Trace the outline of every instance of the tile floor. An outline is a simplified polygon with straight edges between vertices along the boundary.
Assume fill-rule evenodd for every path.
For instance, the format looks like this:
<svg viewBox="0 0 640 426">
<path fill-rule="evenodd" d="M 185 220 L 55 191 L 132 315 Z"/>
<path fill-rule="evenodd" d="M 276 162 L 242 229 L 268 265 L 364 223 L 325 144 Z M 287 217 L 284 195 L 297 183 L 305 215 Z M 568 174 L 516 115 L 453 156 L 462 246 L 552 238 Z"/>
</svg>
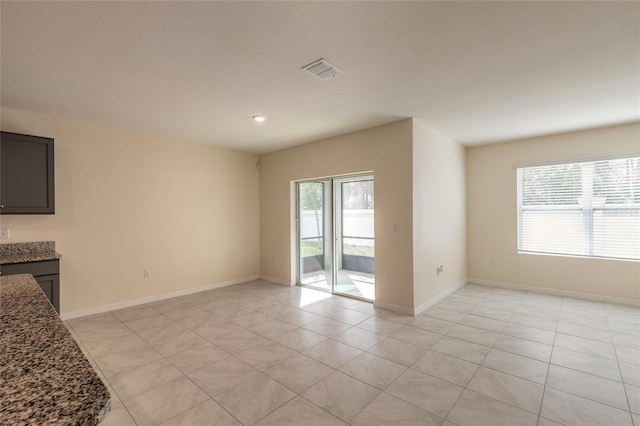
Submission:
<svg viewBox="0 0 640 426">
<path fill-rule="evenodd" d="M 375 308 L 370 304 L 298 287 L 289 288 L 257 281 L 69 321 L 67 325 L 111 391 L 113 408 L 103 424 L 108 425 L 318 425 L 516 425 L 640 425 L 640 310 L 629 307 L 469 284 L 415 318 Z"/>
<path fill-rule="evenodd" d="M 375 275 L 368 273 L 343 269 L 338 270 L 337 283 L 334 288 L 335 292 L 369 300 L 375 299 Z M 320 289 L 328 291 L 332 289 L 332 281 L 333 283 L 332 271 L 322 270 L 306 273 L 302 277 L 302 284 L 310 288 Z"/>
</svg>

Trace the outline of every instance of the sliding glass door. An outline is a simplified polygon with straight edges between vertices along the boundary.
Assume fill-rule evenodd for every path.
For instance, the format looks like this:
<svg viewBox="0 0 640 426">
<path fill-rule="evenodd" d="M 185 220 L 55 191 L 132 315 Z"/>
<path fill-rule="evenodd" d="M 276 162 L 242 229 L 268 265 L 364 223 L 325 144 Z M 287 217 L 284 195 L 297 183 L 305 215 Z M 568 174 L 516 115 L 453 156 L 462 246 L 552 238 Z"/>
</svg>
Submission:
<svg viewBox="0 0 640 426">
<path fill-rule="evenodd" d="M 372 175 L 359 175 L 298 182 L 296 186 L 297 212 L 298 284 L 340 294 L 370 300 L 375 299 L 375 246 L 374 223 L 374 181 Z"/>
<path fill-rule="evenodd" d="M 330 291 L 333 283 L 332 268 L 332 240 L 330 231 L 331 226 L 330 193 L 331 180 L 297 182 L 297 201 L 298 207 L 297 211 L 298 233 L 298 283 Z"/>
<path fill-rule="evenodd" d="M 336 236 L 335 253 L 336 265 L 334 291 L 336 293 L 354 296 L 371 300 L 375 299 L 375 247 L 374 224 L 374 181 L 372 176 L 362 176 L 346 178 L 335 179 L 333 183 L 335 206 L 335 232 Z"/>
</svg>

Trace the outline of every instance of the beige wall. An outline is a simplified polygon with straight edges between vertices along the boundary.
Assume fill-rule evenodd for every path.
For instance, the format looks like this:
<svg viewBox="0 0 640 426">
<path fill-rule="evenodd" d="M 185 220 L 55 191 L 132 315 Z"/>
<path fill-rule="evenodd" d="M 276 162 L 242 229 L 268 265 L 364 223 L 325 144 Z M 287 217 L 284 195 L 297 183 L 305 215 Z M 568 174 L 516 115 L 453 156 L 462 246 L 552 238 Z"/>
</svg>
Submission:
<svg viewBox="0 0 640 426">
<path fill-rule="evenodd" d="M 68 313 L 199 286 L 260 275 L 288 282 L 294 281 L 291 183 L 296 180 L 369 171 L 374 172 L 376 204 L 376 301 L 412 310 L 466 277 L 640 300 L 640 262 L 517 254 L 515 164 L 578 159 L 640 152 L 640 123 L 469 148 L 465 152 L 459 145 L 414 118 L 263 155 L 261 172 L 256 172 L 257 155 L 164 139 L 119 129 L 2 108 L 2 130 L 54 137 L 56 145 L 56 215 L 0 216 L 1 227 L 10 229 L 11 241 L 55 240 L 62 257 L 61 312 Z M 152 279 L 142 279 L 144 268 L 152 269 Z M 437 275 L 435 266 L 444 264 L 444 273 Z"/>
<path fill-rule="evenodd" d="M 209 146 L 166 140 L 93 124 L 44 116 L 2 108 L 2 130 L 55 137 L 56 191 L 56 215 L 1 215 L 2 228 L 10 228 L 11 241 L 55 240 L 58 251 L 63 255 L 61 262 L 61 312 L 67 313 L 204 285 L 259 275 L 259 175 L 255 166 L 258 156 Z M 152 269 L 152 279 L 143 279 L 144 268 Z"/>
<path fill-rule="evenodd" d="M 261 275 L 288 282 L 296 279 L 292 269 L 292 238 L 295 234 L 291 226 L 291 181 L 367 171 L 374 171 L 375 185 L 376 291 L 376 301 L 413 309 L 412 220 L 412 119 L 394 123 L 299 146 L 263 155 L 260 182 L 261 206 Z"/>
<path fill-rule="evenodd" d="M 466 279 L 466 221 L 465 172 L 465 151 L 462 146 L 415 118 L 413 124 L 413 236 L 414 306 L 418 307 L 444 291 Z M 444 271 L 437 274 L 437 265 L 443 265 Z"/>
<path fill-rule="evenodd" d="M 516 173 L 514 166 L 524 163 L 540 163 L 564 160 L 572 160 L 640 152 L 640 123 L 631 124 L 511 142 L 481 146 L 467 149 L 468 274 L 470 279 L 481 279 L 630 299 L 640 299 L 640 262 L 543 255 L 517 254 Z M 496 259 L 496 266 L 489 266 L 492 258 Z"/>
</svg>

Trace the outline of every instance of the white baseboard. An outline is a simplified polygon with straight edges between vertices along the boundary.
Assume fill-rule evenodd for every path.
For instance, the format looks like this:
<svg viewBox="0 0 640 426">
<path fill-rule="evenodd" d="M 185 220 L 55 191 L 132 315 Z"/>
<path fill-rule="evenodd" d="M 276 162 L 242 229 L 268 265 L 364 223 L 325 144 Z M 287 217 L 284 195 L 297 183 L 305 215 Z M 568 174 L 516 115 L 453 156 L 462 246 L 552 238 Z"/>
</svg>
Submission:
<svg viewBox="0 0 640 426">
<path fill-rule="evenodd" d="M 426 302 L 413 309 L 397 305 L 376 301 L 374 302 L 374 306 L 380 308 L 390 310 L 397 313 L 405 315 L 415 316 L 420 314 L 430 307 L 436 304 L 450 294 L 463 287 L 467 283 L 467 279 L 464 279 L 430 299 Z"/>
<path fill-rule="evenodd" d="M 527 285 L 504 282 L 480 279 L 475 278 L 471 278 L 467 281 L 471 284 L 477 284 L 496 287 L 529 291 L 539 293 L 570 297 L 584 300 L 610 303 L 615 304 L 628 305 L 636 307 L 640 307 L 640 300 L 638 300 L 587 293 L 547 288 Z"/>
<path fill-rule="evenodd" d="M 468 281 L 466 278 L 433 297 L 424 303 L 418 306 L 413 309 L 415 315 L 419 315 L 432 306 L 436 304 L 449 295 L 466 285 Z"/>
<path fill-rule="evenodd" d="M 264 275 L 259 277 L 259 279 L 270 282 L 287 286 L 294 286 L 291 282 L 281 279 Z"/>
<path fill-rule="evenodd" d="M 410 316 L 414 315 L 413 310 L 413 309 L 397 305 L 385 303 L 384 302 L 374 301 L 374 306 L 378 308 L 389 310 L 400 314 L 406 315 L 410 315 Z"/>
<path fill-rule="evenodd" d="M 241 278 L 215 283 L 205 285 L 161 294 L 142 298 L 135 299 L 78 311 L 63 314 L 59 317 L 64 321 L 72 319 L 106 312 L 149 303 L 176 297 L 183 296 L 233 285 L 243 283 L 260 279 L 260 276 L 249 276 Z"/>
</svg>

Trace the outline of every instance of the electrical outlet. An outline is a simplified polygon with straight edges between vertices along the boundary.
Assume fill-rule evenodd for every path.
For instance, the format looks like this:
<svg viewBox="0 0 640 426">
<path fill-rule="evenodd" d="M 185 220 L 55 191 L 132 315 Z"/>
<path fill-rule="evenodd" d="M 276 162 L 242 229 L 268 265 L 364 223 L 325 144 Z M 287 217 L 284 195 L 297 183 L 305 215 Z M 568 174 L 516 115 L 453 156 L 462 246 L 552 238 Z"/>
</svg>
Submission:
<svg viewBox="0 0 640 426">
<path fill-rule="evenodd" d="M 144 272 L 144 278 L 146 279 L 151 278 L 151 270 L 149 269 L 145 269 Z"/>
<path fill-rule="evenodd" d="M 442 273 L 444 269 L 443 266 L 444 265 L 438 265 L 437 268 L 437 272 L 438 274 Z"/>
<path fill-rule="evenodd" d="M 496 259 L 491 259 L 490 262 L 490 266 L 495 267 L 497 264 Z"/>
<path fill-rule="evenodd" d="M 7 228 L 2 228 L 4 229 L 0 229 L 0 239 L 9 239 L 9 229 Z"/>
</svg>

